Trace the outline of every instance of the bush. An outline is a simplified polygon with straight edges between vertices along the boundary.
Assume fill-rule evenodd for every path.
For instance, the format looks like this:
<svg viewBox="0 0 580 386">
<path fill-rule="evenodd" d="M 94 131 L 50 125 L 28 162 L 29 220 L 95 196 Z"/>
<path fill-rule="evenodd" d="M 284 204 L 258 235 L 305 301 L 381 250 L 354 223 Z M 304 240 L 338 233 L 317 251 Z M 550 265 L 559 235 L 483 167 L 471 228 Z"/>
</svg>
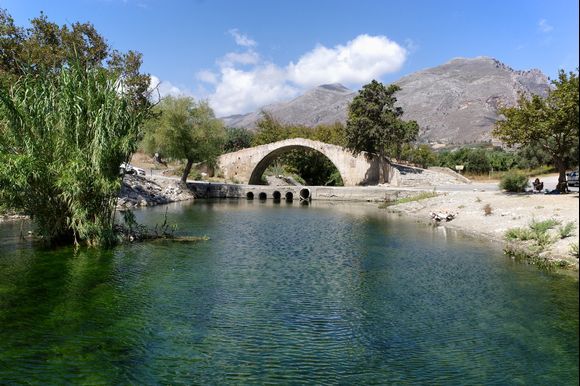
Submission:
<svg viewBox="0 0 580 386">
<path fill-rule="evenodd" d="M 125 84 L 118 83 L 110 73 L 96 69 L 85 69 L 77 64 L 53 74 L 47 73 L 41 76 L 29 75 L 23 76 L 8 89 L 0 86 L 0 200 L 9 208 L 32 216 L 39 235 L 49 242 L 83 241 L 90 245 L 114 243 L 113 227 L 115 203 L 121 186 L 119 164 L 127 161 L 135 149 L 141 123 L 148 113 L 148 109 L 136 109 L 128 95 L 119 93 Z"/>
<path fill-rule="evenodd" d="M 535 235 L 535 234 L 531 229 L 527 228 L 512 228 L 507 230 L 505 234 L 505 238 L 508 240 L 519 240 L 523 241 L 530 240 L 534 239 Z"/>
<path fill-rule="evenodd" d="M 493 210 L 490 204 L 488 203 L 483 207 L 484 215 L 487 216 L 488 216 L 492 214 L 493 212 Z"/>
<path fill-rule="evenodd" d="M 514 171 L 510 171 L 503 176 L 500 181 L 500 188 L 509 192 L 524 192 L 529 185 L 528 176 L 524 174 Z"/>
<path fill-rule="evenodd" d="M 569 222 L 563 226 L 559 227 L 558 232 L 559 234 L 562 239 L 572 236 L 574 234 L 575 224 L 574 222 Z"/>
<path fill-rule="evenodd" d="M 539 234 L 545 233 L 550 229 L 554 228 L 555 226 L 560 224 L 560 222 L 559 221 L 554 219 L 550 219 L 542 221 L 536 221 L 535 219 L 529 224 L 530 229 Z"/>
</svg>

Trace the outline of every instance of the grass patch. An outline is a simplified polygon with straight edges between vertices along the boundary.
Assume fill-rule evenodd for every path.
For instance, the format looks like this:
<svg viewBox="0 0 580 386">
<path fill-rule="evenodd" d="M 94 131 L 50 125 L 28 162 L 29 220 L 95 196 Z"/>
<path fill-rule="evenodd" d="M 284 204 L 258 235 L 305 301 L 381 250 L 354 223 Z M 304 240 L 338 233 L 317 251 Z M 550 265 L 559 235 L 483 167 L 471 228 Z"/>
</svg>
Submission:
<svg viewBox="0 0 580 386">
<path fill-rule="evenodd" d="M 535 219 L 531 221 L 530 228 L 531 229 L 538 234 L 545 233 L 550 229 L 554 228 L 555 226 L 560 224 L 560 222 L 559 221 L 554 219 L 550 219 L 542 221 L 536 221 Z"/>
<path fill-rule="evenodd" d="M 558 228 L 558 232 L 561 239 L 563 239 L 572 236 L 576 227 L 574 223 L 575 222 L 568 222 L 567 224 Z"/>
<path fill-rule="evenodd" d="M 510 241 L 520 240 L 521 241 L 525 241 L 534 239 L 535 235 L 535 234 L 531 229 L 527 228 L 512 228 L 507 230 L 505 234 L 505 238 Z"/>
<path fill-rule="evenodd" d="M 522 246 L 514 244 L 508 244 L 504 249 L 504 253 L 516 261 L 532 264 L 543 270 L 552 271 L 558 268 L 566 268 L 571 264 L 564 260 L 552 260 L 542 256 L 540 256 L 540 250 L 533 248 L 526 248 Z"/>
<path fill-rule="evenodd" d="M 574 243 L 570 245 L 569 252 L 571 255 L 577 258 L 579 258 L 579 245 L 578 243 Z"/>
<path fill-rule="evenodd" d="M 514 228 L 507 230 L 504 236 L 506 240 L 510 242 L 503 251 L 516 260 L 525 260 L 532 264 L 544 269 L 563 268 L 567 267 L 569 263 L 563 260 L 551 260 L 540 255 L 545 249 L 555 242 L 557 238 L 548 231 L 561 223 L 558 220 L 552 219 L 542 221 L 532 220 L 528 227 L 520 228 Z M 575 223 L 569 223 L 558 229 L 558 234 L 563 238 L 571 235 L 575 227 Z M 574 255 L 574 243 L 570 248 L 570 254 Z M 576 243 L 575 256 L 578 256 L 578 246 Z"/>
<path fill-rule="evenodd" d="M 390 206 L 401 204 L 418 201 L 430 198 L 437 197 L 438 195 L 439 194 L 434 191 L 432 192 L 423 192 L 417 195 L 409 197 L 402 198 L 391 201 L 387 201 L 379 205 L 379 208 L 383 209 Z"/>
</svg>

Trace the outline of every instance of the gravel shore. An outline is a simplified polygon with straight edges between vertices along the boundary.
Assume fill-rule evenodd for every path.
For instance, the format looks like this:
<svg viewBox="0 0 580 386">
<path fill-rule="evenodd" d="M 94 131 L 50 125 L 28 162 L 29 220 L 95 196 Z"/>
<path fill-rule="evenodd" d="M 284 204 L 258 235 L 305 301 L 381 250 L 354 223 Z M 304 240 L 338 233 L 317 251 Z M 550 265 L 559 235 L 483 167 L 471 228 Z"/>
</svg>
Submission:
<svg viewBox="0 0 580 386">
<path fill-rule="evenodd" d="M 386 210 L 414 217 L 423 222 L 433 222 L 431 213 L 448 213 L 453 215 L 454 219 L 448 222 L 440 222 L 439 226 L 449 227 L 471 235 L 487 238 L 492 242 L 507 245 L 504 235 L 508 229 L 528 227 L 534 221 L 542 221 L 554 218 L 560 224 L 549 232 L 554 241 L 539 254 L 541 258 L 554 262 L 565 261 L 571 269 L 578 271 L 578 257 L 571 253 L 572 244 L 578 245 L 579 213 L 579 193 L 560 195 L 530 194 L 510 194 L 503 192 L 451 192 L 443 193 L 437 197 L 390 206 Z M 571 222 L 575 225 L 571 237 L 560 238 L 557 228 Z M 519 248 L 528 248 L 530 243 L 520 243 Z M 490 214 L 486 214 L 484 208 L 488 205 Z"/>
</svg>

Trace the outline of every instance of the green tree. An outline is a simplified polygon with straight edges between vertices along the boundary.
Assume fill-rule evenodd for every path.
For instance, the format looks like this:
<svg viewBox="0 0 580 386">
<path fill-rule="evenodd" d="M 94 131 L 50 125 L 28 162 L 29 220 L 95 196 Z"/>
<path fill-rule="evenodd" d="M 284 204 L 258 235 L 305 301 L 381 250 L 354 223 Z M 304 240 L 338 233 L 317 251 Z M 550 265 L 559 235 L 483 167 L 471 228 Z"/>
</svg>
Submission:
<svg viewBox="0 0 580 386">
<path fill-rule="evenodd" d="M 435 154 L 428 145 L 422 144 L 416 148 L 411 150 L 411 161 L 419 165 L 423 168 L 426 168 L 434 164 L 435 164 L 436 158 Z"/>
<path fill-rule="evenodd" d="M 116 199 L 120 188 L 119 165 L 134 152 L 141 124 L 149 115 L 148 108 L 136 109 L 129 94 L 122 92 L 124 84 L 110 73 L 99 69 L 89 69 L 75 63 L 52 73 L 22 75 L 11 87 L 0 86 L 0 201 L 11 208 L 30 215 L 37 227 L 37 233 L 49 242 L 70 241 L 92 245 L 110 244 L 114 242 L 113 224 Z"/>
<path fill-rule="evenodd" d="M 81 66 L 87 69 L 94 68 L 105 69 L 118 79 L 122 79 L 125 94 L 130 96 L 133 104 L 138 108 L 147 108 L 150 103 L 148 98 L 149 94 L 150 76 L 139 72 L 142 61 L 142 55 L 132 50 L 124 53 L 111 49 L 108 45 L 104 37 L 100 35 L 93 25 L 89 23 L 74 23 L 69 26 L 65 25 L 61 26 L 48 20 L 47 16 L 43 13 L 30 21 L 31 26 L 27 28 L 16 26 L 12 17 L 6 10 L 0 8 L 0 83 L 11 84 L 19 77 L 25 74 L 37 74 L 58 73 L 63 67 Z"/>
<path fill-rule="evenodd" d="M 271 113 L 264 111 L 261 112 L 262 118 L 257 123 L 257 129 L 254 135 L 252 146 L 257 146 L 275 142 L 286 139 L 291 138 L 291 132 L 289 126 L 281 124 Z"/>
<path fill-rule="evenodd" d="M 471 173 L 479 174 L 488 173 L 491 168 L 490 162 L 488 156 L 489 152 L 483 149 L 472 149 L 467 153 L 466 162 L 466 169 Z"/>
<path fill-rule="evenodd" d="M 533 144 L 539 146 L 551 156 L 554 165 L 559 173 L 558 189 L 563 192 L 566 179 L 566 171 L 569 165 L 578 163 L 578 159 L 573 159 L 573 155 L 578 146 L 579 136 L 579 85 L 577 72 L 565 72 L 560 69 L 558 79 L 551 81 L 554 87 L 545 98 L 535 95 L 529 98 L 521 94 L 517 106 L 502 108 L 498 111 L 506 118 L 497 122 L 492 134 L 510 146 Z"/>
<path fill-rule="evenodd" d="M 416 123 L 406 122 L 400 119 L 403 113 L 402 108 L 395 106 L 396 100 L 394 94 L 401 89 L 396 85 L 390 85 L 386 87 L 381 83 L 374 81 L 364 86 L 355 97 L 349 107 L 346 131 L 346 147 L 352 150 L 355 155 L 363 151 L 377 154 L 379 161 L 379 183 L 385 183 L 385 163 L 389 150 L 395 154 L 399 145 L 415 140 L 416 134 L 405 135 L 407 130 L 416 130 Z"/>
<path fill-rule="evenodd" d="M 214 116 L 213 111 L 206 101 L 195 102 L 191 97 L 165 97 L 154 109 L 157 117 L 150 120 L 147 124 L 144 141 L 146 149 L 151 152 L 157 152 L 171 158 L 179 160 L 186 160 L 185 168 L 180 181 L 185 184 L 194 162 L 203 162 L 211 166 L 215 165 L 216 159 L 222 152 L 223 144 L 225 140 L 225 132 L 222 122 Z"/>
<path fill-rule="evenodd" d="M 223 149 L 224 153 L 232 152 L 251 147 L 252 146 L 253 136 L 254 136 L 252 132 L 244 128 L 239 128 L 227 127 L 225 130 L 226 137 Z"/>
</svg>

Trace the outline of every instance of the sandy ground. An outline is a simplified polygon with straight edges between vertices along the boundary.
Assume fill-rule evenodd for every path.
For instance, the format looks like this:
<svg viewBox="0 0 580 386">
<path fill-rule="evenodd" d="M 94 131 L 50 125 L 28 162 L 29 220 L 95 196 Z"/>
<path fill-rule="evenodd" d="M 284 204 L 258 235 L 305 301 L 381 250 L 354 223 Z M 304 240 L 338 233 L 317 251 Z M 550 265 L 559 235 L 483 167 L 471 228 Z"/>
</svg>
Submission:
<svg viewBox="0 0 580 386">
<path fill-rule="evenodd" d="M 467 192 L 446 192 L 437 197 L 388 207 L 390 211 L 401 213 L 415 217 L 420 220 L 431 221 L 431 212 L 451 213 L 455 215 L 454 219 L 448 222 L 442 222 L 438 225 L 456 229 L 468 234 L 489 238 L 491 242 L 504 243 L 504 234 L 508 229 L 518 227 L 527 227 L 533 220 L 540 221 L 551 219 L 559 221 L 563 225 L 573 221 L 575 227 L 573 236 L 561 239 L 557 235 L 556 229 L 550 231 L 557 240 L 541 255 L 547 258 L 558 260 L 566 260 L 572 265 L 572 269 L 578 270 L 578 258 L 570 254 L 570 246 L 578 242 L 579 216 L 579 193 L 560 195 L 530 194 L 509 194 L 502 192 Z M 488 203 L 492 211 L 491 215 L 486 215 L 483 208 Z"/>
</svg>

